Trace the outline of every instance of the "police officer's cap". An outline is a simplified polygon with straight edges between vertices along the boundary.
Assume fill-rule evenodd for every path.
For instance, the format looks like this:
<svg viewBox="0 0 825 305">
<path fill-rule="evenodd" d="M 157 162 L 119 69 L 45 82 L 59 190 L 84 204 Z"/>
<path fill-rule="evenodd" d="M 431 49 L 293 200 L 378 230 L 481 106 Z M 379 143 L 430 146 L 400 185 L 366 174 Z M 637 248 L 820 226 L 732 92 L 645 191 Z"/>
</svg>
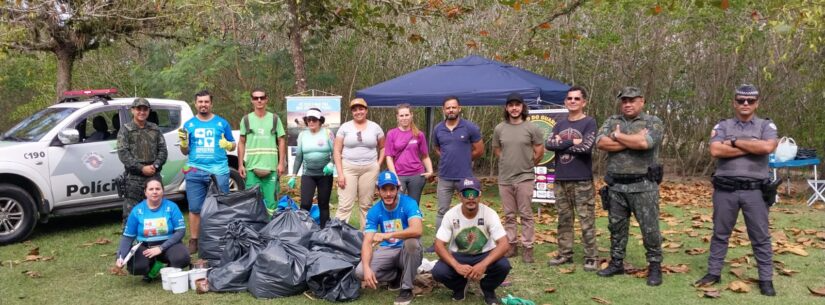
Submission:
<svg viewBox="0 0 825 305">
<path fill-rule="evenodd" d="M 759 92 L 755 86 L 751 84 L 742 84 L 736 89 L 735 93 L 736 95 L 745 96 L 759 96 Z"/>
<path fill-rule="evenodd" d="M 624 98 L 628 98 L 643 97 L 642 93 L 640 89 L 636 87 L 627 86 L 627 87 L 622 88 L 620 92 L 618 93 L 617 98 L 621 99 Z"/>
<path fill-rule="evenodd" d="M 144 98 L 136 98 L 133 102 L 131 106 L 133 108 L 143 106 L 150 108 L 151 108 L 149 101 Z"/>
</svg>

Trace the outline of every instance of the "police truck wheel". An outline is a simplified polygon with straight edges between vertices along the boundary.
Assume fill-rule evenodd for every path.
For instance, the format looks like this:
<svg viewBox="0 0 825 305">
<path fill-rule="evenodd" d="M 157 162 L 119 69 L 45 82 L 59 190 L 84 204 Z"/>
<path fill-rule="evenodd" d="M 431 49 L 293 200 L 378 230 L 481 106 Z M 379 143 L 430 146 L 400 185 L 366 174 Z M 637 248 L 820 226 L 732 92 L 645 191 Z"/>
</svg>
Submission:
<svg viewBox="0 0 825 305">
<path fill-rule="evenodd" d="M 242 178 L 237 170 L 233 168 L 230 168 L 230 177 L 229 184 L 230 192 L 240 191 L 245 189 L 245 180 Z"/>
<path fill-rule="evenodd" d="M 14 185 L 8 184 L 0 184 L 0 245 L 3 245 L 24 240 L 31 234 L 35 226 L 36 218 L 33 199 L 26 191 Z"/>
</svg>

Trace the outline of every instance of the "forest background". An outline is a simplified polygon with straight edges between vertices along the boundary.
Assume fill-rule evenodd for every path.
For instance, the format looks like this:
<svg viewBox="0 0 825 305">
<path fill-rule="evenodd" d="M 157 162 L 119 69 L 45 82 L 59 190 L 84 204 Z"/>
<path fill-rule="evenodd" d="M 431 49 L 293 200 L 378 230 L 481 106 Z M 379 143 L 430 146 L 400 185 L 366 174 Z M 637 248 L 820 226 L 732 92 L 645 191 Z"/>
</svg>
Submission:
<svg viewBox="0 0 825 305">
<path fill-rule="evenodd" d="M 648 112 L 664 119 L 666 133 L 661 157 L 671 174 L 708 176 L 713 169 L 707 142 L 712 126 L 721 119 L 732 116 L 733 88 L 742 83 L 755 83 L 762 95 L 758 114 L 776 121 L 781 136 L 792 136 L 800 146 L 825 151 L 825 40 L 825 0 L 687 0 L 683 1 L 623 0 L 484 0 L 464 1 L 432 0 L 284 0 L 278 1 L 256 0 L 121 0 L 12 0 L 0 2 L 0 110 L 0 131 L 56 101 L 59 92 L 67 89 L 118 88 L 124 96 L 159 97 L 192 101 L 195 91 L 208 88 L 213 94 L 214 111 L 237 125 L 241 116 L 251 110 L 248 95 L 251 88 L 264 87 L 270 96 L 270 108 L 284 116 L 284 97 L 310 88 L 341 95 L 345 104 L 358 90 L 421 68 L 474 54 L 518 66 L 571 85 L 582 85 L 591 92 L 586 112 L 600 122 L 617 111 L 615 94 L 623 85 L 639 86 L 645 94 Z M 501 119 L 501 107 L 465 107 L 464 116 L 489 132 Z M 395 126 L 394 110 L 372 108 L 369 117 L 387 130 Z M 479 175 L 495 175 L 496 158 L 490 152 L 474 165 Z M 417 125 L 424 126 L 423 109 L 416 110 Z M 484 132 L 486 143 L 493 133 Z"/>
</svg>

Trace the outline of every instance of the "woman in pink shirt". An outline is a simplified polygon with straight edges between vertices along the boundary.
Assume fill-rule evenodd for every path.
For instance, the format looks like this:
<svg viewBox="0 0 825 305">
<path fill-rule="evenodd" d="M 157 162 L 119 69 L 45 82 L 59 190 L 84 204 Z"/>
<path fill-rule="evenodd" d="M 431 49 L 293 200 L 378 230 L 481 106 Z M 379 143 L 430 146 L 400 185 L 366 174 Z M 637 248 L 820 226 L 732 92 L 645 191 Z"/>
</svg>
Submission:
<svg viewBox="0 0 825 305">
<path fill-rule="evenodd" d="M 420 199 L 423 188 L 426 182 L 433 174 L 432 163 L 428 153 L 428 147 L 425 135 L 418 129 L 413 121 L 413 115 L 409 104 L 397 105 L 396 112 L 398 127 L 389 131 L 386 138 L 385 153 L 388 169 L 396 174 L 400 180 L 402 192 L 414 199 L 420 206 Z"/>
</svg>

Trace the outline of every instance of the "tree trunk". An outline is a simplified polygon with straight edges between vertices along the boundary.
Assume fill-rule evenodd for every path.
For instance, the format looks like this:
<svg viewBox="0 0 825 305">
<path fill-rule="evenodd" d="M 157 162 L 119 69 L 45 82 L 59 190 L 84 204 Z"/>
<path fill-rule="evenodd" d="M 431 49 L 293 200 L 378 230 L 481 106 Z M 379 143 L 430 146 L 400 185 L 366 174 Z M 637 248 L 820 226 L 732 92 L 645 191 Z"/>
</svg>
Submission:
<svg viewBox="0 0 825 305">
<path fill-rule="evenodd" d="M 72 70 L 73 64 L 77 56 L 77 49 L 73 46 L 65 44 L 62 44 L 53 49 L 57 59 L 57 69 L 56 92 L 58 99 L 66 91 L 70 90 L 72 85 Z"/>
<path fill-rule="evenodd" d="M 289 13 L 291 16 L 291 20 L 289 28 L 290 51 L 294 68 L 295 84 L 295 88 L 296 94 L 307 90 L 305 63 L 302 45 L 302 28 L 300 19 L 298 13 L 298 5 L 295 0 L 287 1 Z"/>
</svg>

